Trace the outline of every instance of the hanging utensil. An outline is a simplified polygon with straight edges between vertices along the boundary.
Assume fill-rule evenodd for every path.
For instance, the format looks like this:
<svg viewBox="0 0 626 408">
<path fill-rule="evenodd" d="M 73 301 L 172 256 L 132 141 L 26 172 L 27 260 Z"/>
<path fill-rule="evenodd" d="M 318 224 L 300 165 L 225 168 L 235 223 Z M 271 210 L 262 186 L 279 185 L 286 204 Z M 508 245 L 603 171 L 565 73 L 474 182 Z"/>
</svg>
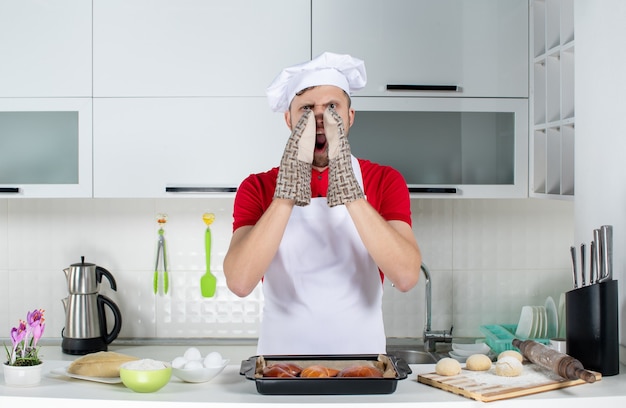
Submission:
<svg viewBox="0 0 626 408">
<path fill-rule="evenodd" d="M 215 293 L 217 280 L 215 276 L 211 273 L 210 268 L 211 239 L 211 233 L 210 226 L 213 222 L 215 218 L 214 213 L 204 213 L 202 218 L 205 223 L 207 227 L 205 233 L 205 241 L 206 263 L 206 270 L 205 274 L 201 278 L 200 285 L 202 297 L 213 297 Z"/>
<path fill-rule="evenodd" d="M 155 266 L 155 270 L 153 278 L 153 290 L 156 295 L 159 291 L 159 278 L 160 274 L 159 265 L 162 264 L 163 272 L 163 282 L 162 293 L 167 295 L 169 288 L 169 280 L 167 268 L 167 259 L 163 225 L 167 222 L 167 214 L 157 214 L 157 221 L 160 227 L 158 231 L 159 236 L 157 246 L 157 252 Z"/>
</svg>

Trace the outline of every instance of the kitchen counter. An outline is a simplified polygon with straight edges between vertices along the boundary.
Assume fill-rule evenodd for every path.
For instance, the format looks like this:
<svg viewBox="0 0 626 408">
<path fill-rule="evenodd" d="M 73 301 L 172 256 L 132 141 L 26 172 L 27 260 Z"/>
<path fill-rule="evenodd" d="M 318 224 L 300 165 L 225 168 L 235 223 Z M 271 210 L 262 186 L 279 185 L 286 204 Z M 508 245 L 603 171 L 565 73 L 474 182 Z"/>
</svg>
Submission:
<svg viewBox="0 0 626 408">
<path fill-rule="evenodd" d="M 206 407 L 219 406 L 242 407 L 291 404 L 306 405 L 307 408 L 335 406 L 346 407 L 380 404 L 397 406 L 426 407 L 434 404 L 438 407 L 469 407 L 487 404 L 499 407 L 525 407 L 531 404 L 536 408 L 553 407 L 557 404 L 565 404 L 569 407 L 586 407 L 599 403 L 608 406 L 623 406 L 626 402 L 626 367 L 621 367 L 622 374 L 605 378 L 593 384 L 586 384 L 507 400 L 485 403 L 463 397 L 416 382 L 417 374 L 434 372 L 434 364 L 411 365 L 413 372 L 407 379 L 399 381 L 396 391 L 392 394 L 377 395 L 285 396 L 271 396 L 258 394 L 254 382 L 239 375 L 240 361 L 256 354 L 253 345 L 202 345 L 198 346 L 204 356 L 211 351 L 219 351 L 224 358 L 230 359 L 230 363 L 220 375 L 209 382 L 197 384 L 185 383 L 174 376 L 168 384 L 156 393 L 143 394 L 131 391 L 122 384 L 105 384 L 68 378 L 51 374 L 51 370 L 65 367 L 77 357 L 63 354 L 59 346 L 43 346 L 40 353 L 44 361 L 44 376 L 39 386 L 22 388 L 5 386 L 3 377 L 0 383 L 0 407 L 19 406 L 23 403 L 34 403 L 45 407 L 84 408 L 86 404 L 91 408 L 108 408 L 112 406 L 135 407 Z M 140 357 L 169 361 L 182 354 L 190 346 L 184 345 L 117 345 L 109 347 L 109 350 Z"/>
</svg>

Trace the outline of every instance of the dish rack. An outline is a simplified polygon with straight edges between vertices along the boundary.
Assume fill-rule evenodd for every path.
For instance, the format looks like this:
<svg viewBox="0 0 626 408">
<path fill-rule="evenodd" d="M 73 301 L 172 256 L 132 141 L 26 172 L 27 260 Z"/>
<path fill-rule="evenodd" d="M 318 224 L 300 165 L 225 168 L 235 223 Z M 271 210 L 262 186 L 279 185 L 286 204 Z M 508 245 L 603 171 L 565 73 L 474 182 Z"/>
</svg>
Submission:
<svg viewBox="0 0 626 408">
<path fill-rule="evenodd" d="M 500 325 L 484 325 L 480 326 L 480 330 L 486 337 L 485 343 L 486 342 L 494 352 L 498 354 L 506 350 L 513 350 L 520 351 L 512 345 L 512 340 L 516 338 L 515 333 L 518 326 L 514 324 L 508 325 L 502 324 Z M 549 339 L 543 338 L 533 338 L 534 341 L 544 344 L 549 344 Z M 528 340 L 524 338 L 520 338 L 520 340 Z"/>
</svg>

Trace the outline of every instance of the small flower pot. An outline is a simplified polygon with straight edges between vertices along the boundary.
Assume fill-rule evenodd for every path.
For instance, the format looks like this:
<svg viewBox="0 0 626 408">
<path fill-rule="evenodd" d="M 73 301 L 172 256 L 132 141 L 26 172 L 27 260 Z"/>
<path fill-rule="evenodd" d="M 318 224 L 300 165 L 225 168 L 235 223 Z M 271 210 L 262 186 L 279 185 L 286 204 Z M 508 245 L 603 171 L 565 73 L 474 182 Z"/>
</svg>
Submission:
<svg viewBox="0 0 626 408">
<path fill-rule="evenodd" d="M 5 364 L 3 366 L 5 385 L 22 387 L 38 385 L 41 380 L 43 363 L 35 366 L 12 366 Z"/>
</svg>

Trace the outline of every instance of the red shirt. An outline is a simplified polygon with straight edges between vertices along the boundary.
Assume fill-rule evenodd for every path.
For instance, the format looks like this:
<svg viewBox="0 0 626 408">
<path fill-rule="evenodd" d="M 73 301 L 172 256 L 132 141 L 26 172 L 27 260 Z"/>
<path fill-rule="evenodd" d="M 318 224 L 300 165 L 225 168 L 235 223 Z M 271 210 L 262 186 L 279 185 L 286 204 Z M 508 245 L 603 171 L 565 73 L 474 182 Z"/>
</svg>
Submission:
<svg viewBox="0 0 626 408">
<path fill-rule="evenodd" d="M 378 213 L 386 220 L 399 220 L 411 225 L 410 197 L 406 183 L 402 175 L 392 167 L 380 165 L 363 159 L 358 159 L 362 173 L 364 190 L 367 200 Z M 233 231 L 243 226 L 255 225 L 268 207 L 273 199 L 278 173 L 278 166 L 266 172 L 250 175 L 242 182 L 237 192 L 234 204 L 234 214 Z M 325 197 L 328 187 L 328 168 L 321 172 L 313 169 L 311 183 L 312 197 Z"/>
</svg>

